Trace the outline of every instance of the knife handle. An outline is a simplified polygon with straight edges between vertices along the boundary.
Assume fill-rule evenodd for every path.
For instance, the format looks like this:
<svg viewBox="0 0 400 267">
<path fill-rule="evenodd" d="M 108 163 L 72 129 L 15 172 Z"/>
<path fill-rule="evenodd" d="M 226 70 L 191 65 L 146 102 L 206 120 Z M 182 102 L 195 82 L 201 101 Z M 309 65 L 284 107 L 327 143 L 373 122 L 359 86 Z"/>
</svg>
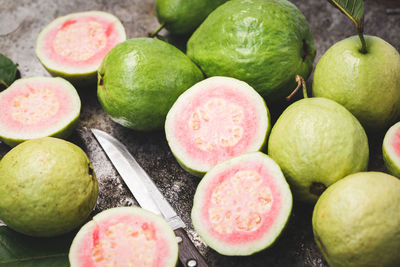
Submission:
<svg viewBox="0 0 400 267">
<path fill-rule="evenodd" d="M 175 230 L 174 231 L 178 242 L 179 248 L 179 258 L 184 267 L 208 267 L 208 265 L 203 257 L 196 248 L 189 238 L 186 232 L 183 228 L 179 228 Z"/>
</svg>

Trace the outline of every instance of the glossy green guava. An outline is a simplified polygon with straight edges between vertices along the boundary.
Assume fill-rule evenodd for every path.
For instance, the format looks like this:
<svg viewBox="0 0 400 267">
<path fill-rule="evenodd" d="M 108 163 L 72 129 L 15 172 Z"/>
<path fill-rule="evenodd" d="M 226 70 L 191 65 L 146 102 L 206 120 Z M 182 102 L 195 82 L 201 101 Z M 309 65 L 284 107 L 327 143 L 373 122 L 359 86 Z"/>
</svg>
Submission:
<svg viewBox="0 0 400 267">
<path fill-rule="evenodd" d="M 380 266 L 391 267 L 400 266 L 400 192 L 400 180 L 393 176 L 378 172 L 360 172 L 346 177 L 329 187 L 320 197 L 314 209 L 312 223 L 315 240 L 323 255 L 331 267 L 373 267 Z"/>
<path fill-rule="evenodd" d="M 296 6 L 286 0 L 231 0 L 214 10 L 197 29 L 190 38 L 187 45 L 187 54 L 202 70 L 206 76 L 229 76 L 247 82 L 270 104 L 276 100 L 288 95 L 296 87 L 295 76 L 300 75 L 306 78 L 310 74 L 315 54 L 312 32 L 306 19 Z"/>
<path fill-rule="evenodd" d="M 183 53 L 175 47 L 161 40 L 150 38 L 133 38 L 117 45 L 107 54 L 102 63 L 98 72 L 98 98 L 104 109 L 114 121 L 124 126 L 135 130 L 144 131 L 158 130 L 163 129 L 166 115 L 178 96 L 193 85 L 203 79 L 203 75 L 199 68 Z"/>
<path fill-rule="evenodd" d="M 155 0 L 155 8 L 158 21 L 170 32 L 174 34 L 189 34 L 193 32 L 202 22 L 208 15 L 211 12 L 220 5 L 228 0 Z"/>
<path fill-rule="evenodd" d="M 89 215 L 96 203 L 98 192 L 98 183 L 92 167 L 86 155 L 81 148 L 65 140 L 49 137 L 44 137 L 23 142 L 8 152 L 0 161 L 0 217 L 11 229 L 24 234 L 34 236 L 54 236 L 66 233 L 81 225 Z"/>
<path fill-rule="evenodd" d="M 368 132 L 378 132 L 384 130 L 398 120 L 400 113 L 400 55 L 396 49 L 385 41 L 378 37 L 372 36 L 365 36 L 368 52 L 364 54 L 360 52 L 361 43 L 358 36 L 354 36 L 343 40 L 335 44 L 330 48 L 326 52 L 321 58 L 316 67 L 313 78 L 313 92 L 314 96 L 329 98 L 343 105 L 351 112 L 355 115 Z"/>
</svg>

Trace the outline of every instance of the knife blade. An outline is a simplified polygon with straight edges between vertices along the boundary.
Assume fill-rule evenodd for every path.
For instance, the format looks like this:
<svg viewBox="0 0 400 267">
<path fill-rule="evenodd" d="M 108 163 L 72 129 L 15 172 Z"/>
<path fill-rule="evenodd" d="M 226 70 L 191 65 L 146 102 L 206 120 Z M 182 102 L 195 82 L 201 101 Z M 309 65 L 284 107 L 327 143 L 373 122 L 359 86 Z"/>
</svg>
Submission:
<svg viewBox="0 0 400 267">
<path fill-rule="evenodd" d="M 107 133 L 97 129 L 90 129 L 108 157 L 141 207 L 164 217 L 174 231 L 177 238 L 179 249 L 179 259 L 184 266 L 191 267 L 199 266 L 204 267 L 208 266 L 204 258 L 196 248 L 189 238 L 185 230 L 186 225 L 178 215 L 159 190 L 153 181 L 138 163 L 123 144 L 115 138 Z"/>
</svg>

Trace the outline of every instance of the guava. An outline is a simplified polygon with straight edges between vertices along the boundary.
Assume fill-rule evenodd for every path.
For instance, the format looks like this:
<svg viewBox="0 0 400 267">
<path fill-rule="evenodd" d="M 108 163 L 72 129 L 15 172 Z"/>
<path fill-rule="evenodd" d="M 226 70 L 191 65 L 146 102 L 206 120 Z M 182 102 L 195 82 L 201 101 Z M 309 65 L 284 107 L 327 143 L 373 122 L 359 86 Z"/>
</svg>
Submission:
<svg viewBox="0 0 400 267">
<path fill-rule="evenodd" d="M 66 138 L 72 133 L 76 126 L 79 118 L 81 106 L 81 101 L 77 92 L 73 85 L 63 78 L 39 77 L 31 77 L 16 80 L 10 87 L 0 93 L 0 139 L 10 146 L 14 146 L 26 140 L 48 136 L 53 136 L 61 138 Z"/>
<path fill-rule="evenodd" d="M 386 133 L 383 140 L 382 148 L 382 152 L 385 165 L 388 171 L 393 175 L 400 178 L 400 122 L 397 123 L 390 127 Z"/>
<path fill-rule="evenodd" d="M 98 98 L 104 109 L 115 122 L 132 129 L 142 131 L 147 131 L 163 129 L 166 115 L 173 104 L 180 94 L 197 82 L 203 79 L 203 75 L 199 68 L 183 53 L 173 46 L 161 40 L 150 38 L 133 38 L 117 45 L 105 56 L 98 73 Z"/>
<path fill-rule="evenodd" d="M 280 116 L 272 129 L 268 143 L 268 155 L 278 163 L 290 185 L 295 197 L 301 201 L 314 203 L 322 192 L 330 185 L 349 174 L 366 170 L 368 166 L 369 156 L 369 149 L 367 135 L 358 120 L 343 106 L 331 100 L 324 98 L 305 98 L 290 105 Z"/>
<path fill-rule="evenodd" d="M 400 111 L 400 56 L 396 49 L 388 43 L 378 37 L 370 36 L 365 36 L 368 52 L 364 54 L 360 52 L 361 44 L 358 36 L 353 36 L 337 43 L 327 50 L 318 63 L 315 70 L 313 80 L 313 92 L 314 96 L 324 97 L 329 98 L 343 105 L 351 112 L 355 115 L 368 132 L 377 132 L 384 131 L 399 119 Z"/>
<path fill-rule="evenodd" d="M 104 266 L 144 266 L 171 267 L 176 265 L 178 256 L 178 247 L 173 230 L 163 218 L 150 212 L 138 207 L 118 207 L 105 210 L 95 216 L 79 230 L 72 243 L 70 248 L 69 257 L 71 267 Z"/>
<path fill-rule="evenodd" d="M 73 13 L 59 17 L 42 29 L 37 38 L 35 52 L 38 59 L 51 75 L 65 78 L 75 85 L 80 87 L 87 86 L 95 86 L 97 79 L 97 71 L 104 57 L 109 50 L 117 44 L 126 40 L 126 35 L 125 30 L 118 18 L 109 13 L 101 11 L 88 11 Z"/>
<path fill-rule="evenodd" d="M 229 76 L 247 82 L 259 92 L 269 104 L 288 95 L 296 87 L 295 76 L 299 75 L 306 77 L 310 74 L 315 54 L 312 33 L 309 25 L 302 13 L 293 4 L 286 0 L 231 0 L 214 10 L 197 29 L 190 38 L 187 45 L 187 54 L 202 70 L 206 76 Z"/>
<path fill-rule="evenodd" d="M 314 236 L 316 242 L 326 260 L 331 267 L 353 267 L 400 266 L 400 192 L 400 180 L 393 176 L 379 172 L 361 172 L 348 176 L 332 185 L 321 195 L 314 209 L 312 220 Z"/>
<path fill-rule="evenodd" d="M 271 126 L 269 111 L 262 97 L 250 86 L 246 83 L 233 78 L 216 76 L 204 80 L 196 84 L 183 93 L 176 101 L 168 113 L 165 125 L 166 138 L 172 152 L 181 166 L 192 174 L 200 177 L 217 163 L 246 152 L 251 152 L 261 150 L 266 142 Z"/>
<path fill-rule="evenodd" d="M 170 33 L 177 34 L 191 34 L 203 21 L 208 15 L 211 12 L 220 5 L 228 0 L 155 0 L 155 9 L 158 21 L 160 22 L 161 26 L 166 28 Z"/>
<path fill-rule="evenodd" d="M 292 209 L 292 195 L 289 187 L 278 165 L 269 157 L 261 152 L 252 152 L 243 154 L 220 163 L 213 167 L 204 177 L 199 184 L 196 190 L 191 216 L 193 225 L 196 231 L 207 245 L 223 255 L 237 256 L 250 255 L 266 248 L 273 244 L 280 234 L 287 222 Z"/>
<path fill-rule="evenodd" d="M 92 167 L 86 155 L 80 147 L 61 139 L 50 137 L 44 137 L 25 141 L 9 151 L 0 161 L 0 218 L 11 228 L 16 231 L 27 235 L 45 237 L 60 235 L 69 232 L 82 224 L 90 214 L 96 202 L 98 193 L 98 183 Z"/>
</svg>

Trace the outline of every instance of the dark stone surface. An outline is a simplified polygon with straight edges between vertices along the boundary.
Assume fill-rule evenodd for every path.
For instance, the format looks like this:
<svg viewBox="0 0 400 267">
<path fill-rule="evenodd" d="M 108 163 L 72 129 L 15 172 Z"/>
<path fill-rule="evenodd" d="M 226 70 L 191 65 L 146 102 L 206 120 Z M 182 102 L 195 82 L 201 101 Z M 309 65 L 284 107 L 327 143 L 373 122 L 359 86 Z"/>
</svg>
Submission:
<svg viewBox="0 0 400 267">
<path fill-rule="evenodd" d="M 154 180 L 169 201 L 188 226 L 190 236 L 211 266 L 327 266 L 313 240 L 311 221 L 312 206 L 295 202 L 294 208 L 287 227 L 275 245 L 267 250 L 248 257 L 229 257 L 223 256 L 206 247 L 193 230 L 190 220 L 190 212 L 194 193 L 199 180 L 181 169 L 170 152 L 163 132 L 141 133 L 124 128 L 111 121 L 99 105 L 96 94 L 96 88 L 79 88 L 83 106 L 81 118 L 78 128 L 69 140 L 82 147 L 91 159 L 100 184 L 100 192 L 96 212 L 115 206 L 137 205 L 134 199 L 107 158 L 89 132 L 89 128 L 98 128 L 110 133 L 125 143 L 133 155 Z M 74 12 L 90 10 L 102 10 L 110 12 L 120 18 L 126 29 L 128 38 L 144 36 L 158 26 L 154 13 L 152 0 L 91 1 L 37 0 L 1 0 L 0 5 L 0 52 L 19 64 L 19 70 L 22 77 L 35 76 L 49 76 L 34 55 L 35 40 L 40 30 L 47 24 L 58 16 Z M 355 33 L 352 23 L 324 0 L 293 0 L 309 21 L 313 30 L 317 52 L 315 63 L 332 44 Z M 400 50 L 400 4 L 397 0 L 379 1 L 366 0 L 365 33 L 381 37 Z M 370 136 L 371 149 L 370 170 L 384 170 L 380 149 L 382 136 Z M 3 142 L 0 146 L 0 156 L 4 155 L 9 149 Z"/>
</svg>

